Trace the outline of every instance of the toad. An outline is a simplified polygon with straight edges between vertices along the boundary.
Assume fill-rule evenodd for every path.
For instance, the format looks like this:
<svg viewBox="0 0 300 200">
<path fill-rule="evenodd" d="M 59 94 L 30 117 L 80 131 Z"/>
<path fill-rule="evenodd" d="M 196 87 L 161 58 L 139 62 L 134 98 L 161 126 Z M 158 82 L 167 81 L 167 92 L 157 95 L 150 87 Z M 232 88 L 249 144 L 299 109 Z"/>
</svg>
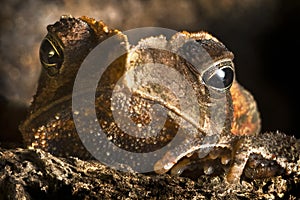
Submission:
<svg viewBox="0 0 300 200">
<path fill-rule="evenodd" d="M 168 37 L 162 34 L 140 38 L 136 45 L 129 41 L 129 33 L 110 28 L 104 23 L 88 17 L 75 18 L 71 16 L 63 16 L 56 23 L 47 26 L 48 33 L 40 45 L 40 58 L 43 69 L 40 76 L 37 90 L 27 116 L 20 126 L 26 146 L 33 149 L 40 148 L 58 156 L 74 156 L 84 159 L 97 159 L 114 166 L 126 165 L 126 169 L 141 172 L 153 171 L 158 174 L 167 173 L 195 178 L 202 174 L 215 175 L 226 173 L 226 182 L 236 183 L 243 177 L 252 179 L 268 177 L 283 174 L 299 173 L 299 166 L 295 164 L 299 158 L 299 143 L 295 138 L 279 133 L 270 133 L 260 134 L 260 117 L 256 102 L 251 94 L 237 82 L 233 60 L 235 56 L 217 38 L 204 31 L 193 33 L 185 31 L 178 32 Z M 115 47 L 108 46 L 102 54 L 91 54 L 101 45 L 105 45 L 110 38 L 114 38 L 119 47 L 124 53 L 115 58 L 105 69 L 97 66 L 112 55 Z M 93 65 L 102 73 L 94 91 L 88 84 L 93 77 L 86 76 L 77 88 L 76 82 L 84 72 L 81 68 Z M 92 98 L 93 108 L 87 108 L 81 103 L 89 100 L 87 96 Z M 82 116 L 88 120 L 77 120 L 78 115 Z M 92 124 L 96 122 L 100 131 Z M 141 167 L 147 166 L 147 170 L 143 171 Z M 97 61 L 88 62 L 94 57 Z M 96 74 L 90 71 L 85 74 Z M 76 108 L 76 100 L 80 102 Z M 113 146 L 108 150 L 109 145 Z"/>
</svg>

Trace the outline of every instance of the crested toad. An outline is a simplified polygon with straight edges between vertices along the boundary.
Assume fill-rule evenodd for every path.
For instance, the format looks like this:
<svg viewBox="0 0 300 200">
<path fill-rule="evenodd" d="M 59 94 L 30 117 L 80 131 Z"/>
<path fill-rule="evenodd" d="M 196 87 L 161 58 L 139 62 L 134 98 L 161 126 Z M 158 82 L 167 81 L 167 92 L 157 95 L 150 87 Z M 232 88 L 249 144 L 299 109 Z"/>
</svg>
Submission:
<svg viewBox="0 0 300 200">
<path fill-rule="evenodd" d="M 125 153 L 113 162 L 123 165 L 123 160 L 133 170 L 142 171 L 136 166 L 147 165 L 157 173 L 169 173 L 194 178 L 200 174 L 214 174 L 227 173 L 226 180 L 231 183 L 238 181 L 242 176 L 249 178 L 262 178 L 284 173 L 289 174 L 299 170 L 294 163 L 299 159 L 299 145 L 295 138 L 278 133 L 258 134 L 260 130 L 260 118 L 256 103 L 251 94 L 236 81 L 233 54 L 217 39 L 206 32 L 191 33 L 184 31 L 176 33 L 169 38 L 162 35 L 143 38 L 136 44 L 131 44 L 126 33 L 110 28 L 102 22 L 86 17 L 75 18 L 71 16 L 62 16 L 60 20 L 47 27 L 48 32 L 40 46 L 40 58 L 43 69 L 40 76 L 38 88 L 27 117 L 20 126 L 26 145 L 30 148 L 40 148 L 59 156 L 76 156 L 83 159 L 95 158 L 106 146 L 99 141 L 95 141 L 95 135 L 104 134 L 106 139 L 117 147 L 111 149 L 121 148 Z M 89 123 L 75 123 L 74 119 L 79 113 L 90 117 L 90 110 L 83 107 L 75 109 L 72 105 L 75 96 L 83 99 L 91 90 L 83 85 L 81 90 L 74 90 L 75 78 L 88 55 L 100 44 L 114 36 L 126 53 L 117 58 L 103 71 L 94 93 L 94 108 L 101 131 L 94 130 Z M 154 153 L 155 161 L 150 163 L 147 155 L 164 147 L 169 147 L 161 153 Z M 93 148 L 87 150 L 86 140 L 91 139 Z M 138 160 L 133 159 L 132 153 L 144 155 Z M 112 152 L 107 152 L 99 157 L 111 158 Z M 79 126 L 85 134 L 83 139 L 78 133 Z M 290 150 L 296 156 L 291 156 Z M 125 94 L 125 90 L 131 94 Z M 176 140 L 175 144 L 170 141 Z"/>
</svg>

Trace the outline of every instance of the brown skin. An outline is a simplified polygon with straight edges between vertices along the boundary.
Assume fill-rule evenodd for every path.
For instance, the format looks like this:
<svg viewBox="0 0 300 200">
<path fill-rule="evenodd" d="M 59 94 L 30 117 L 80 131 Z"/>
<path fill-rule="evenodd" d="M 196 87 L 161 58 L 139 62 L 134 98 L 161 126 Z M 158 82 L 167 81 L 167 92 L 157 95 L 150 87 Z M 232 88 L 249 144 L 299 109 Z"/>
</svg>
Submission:
<svg viewBox="0 0 300 200">
<path fill-rule="evenodd" d="M 187 132 L 179 137 L 183 140 L 177 147 L 158 158 L 153 170 L 159 173 L 166 173 L 173 167 L 176 174 L 178 170 L 184 169 L 192 163 L 200 163 L 204 160 L 216 160 L 220 158 L 221 162 L 213 161 L 212 165 L 224 165 L 228 174 L 227 182 L 238 182 L 246 166 L 248 176 L 257 177 L 272 176 L 282 169 L 278 167 L 263 168 L 258 164 L 274 158 L 267 153 L 263 153 L 258 162 L 254 162 L 256 157 L 250 155 L 261 152 L 260 146 L 256 147 L 254 143 L 260 129 L 260 119 L 255 100 L 249 92 L 239 85 L 234 76 L 233 54 L 218 40 L 206 32 L 190 33 L 184 31 L 173 36 L 166 44 L 175 46 L 176 51 L 189 54 L 201 67 L 197 69 L 191 63 L 171 52 L 154 49 L 156 43 L 148 44 L 151 49 L 129 49 L 129 53 L 118 58 L 106 69 L 98 86 L 96 96 L 96 111 L 99 122 L 107 137 L 112 137 L 115 144 L 119 144 L 124 150 L 139 152 L 153 151 L 164 146 L 173 139 L 177 132 L 180 119 L 186 122 L 186 130 L 190 126 L 196 128 L 197 132 Z M 27 118 L 19 127 L 23 135 L 25 144 L 30 148 L 40 148 L 59 156 L 76 156 L 87 160 L 92 157 L 82 144 L 77 134 L 72 115 L 72 90 L 77 73 L 84 59 L 95 46 L 114 34 L 120 35 L 120 43 L 128 44 L 126 38 L 120 31 L 108 28 L 103 22 L 99 22 L 87 17 L 75 18 L 68 16 L 64 16 L 56 23 L 47 27 L 48 34 L 41 46 L 41 60 L 43 68 L 36 94 L 29 110 Z M 185 93 L 188 102 L 195 101 L 202 111 L 199 120 L 194 119 L 194 113 L 181 111 L 175 94 L 167 89 L 149 85 L 139 88 L 133 92 L 131 99 L 124 100 L 130 102 L 131 118 L 135 123 L 145 126 L 151 122 L 152 116 L 148 108 L 158 103 L 168 110 L 168 117 L 163 129 L 158 136 L 140 140 L 123 132 L 113 121 L 111 106 L 111 94 L 117 82 L 126 71 L 137 68 L 141 64 L 150 63 L 163 63 L 179 72 L 192 87 L 197 98 Z M 209 76 L 205 77 L 207 73 L 217 63 L 224 67 L 229 66 L 226 69 L 232 77 L 231 81 L 223 88 L 217 88 L 212 87 Z M 217 136 L 218 139 L 210 153 L 201 159 L 187 156 L 202 151 L 201 147 L 206 136 Z M 225 108 L 224 116 L 210 116 L 209 110 L 212 104 L 221 105 Z M 201 46 L 209 55 L 212 62 L 198 54 L 193 47 L 194 43 Z M 178 46 L 177 42 L 179 37 L 184 38 L 184 42 Z M 227 152 L 213 155 L 216 151 Z M 278 165 L 282 167 L 282 163 L 278 160 Z M 255 171 L 256 165 L 260 168 Z M 264 150 L 269 153 L 269 148 Z"/>
<path fill-rule="evenodd" d="M 78 70 L 82 62 L 88 53 L 100 42 L 108 37 L 117 33 L 119 31 L 110 29 L 102 22 L 98 22 L 92 19 L 83 17 L 79 19 L 67 16 L 63 16 L 59 21 L 52 25 L 47 26 L 48 34 L 46 38 L 53 42 L 53 46 L 46 47 L 46 57 L 48 51 L 59 49 L 62 51 L 57 57 L 62 58 L 62 63 L 55 66 L 57 73 L 53 75 L 53 70 L 49 69 L 49 63 L 41 58 L 41 62 L 46 62 L 41 73 L 36 94 L 32 103 L 26 120 L 19 126 L 23 136 L 25 144 L 34 148 L 41 148 L 57 155 L 70 155 L 82 157 L 90 157 L 81 144 L 80 140 L 77 135 L 75 129 L 71 113 L 71 97 L 74 81 Z M 47 136 L 45 136 L 46 130 L 43 129 L 48 126 Z M 60 146 L 65 146 L 65 148 L 55 148 Z M 49 60 L 50 65 L 52 60 Z M 72 145 L 65 145 L 69 143 Z"/>
</svg>

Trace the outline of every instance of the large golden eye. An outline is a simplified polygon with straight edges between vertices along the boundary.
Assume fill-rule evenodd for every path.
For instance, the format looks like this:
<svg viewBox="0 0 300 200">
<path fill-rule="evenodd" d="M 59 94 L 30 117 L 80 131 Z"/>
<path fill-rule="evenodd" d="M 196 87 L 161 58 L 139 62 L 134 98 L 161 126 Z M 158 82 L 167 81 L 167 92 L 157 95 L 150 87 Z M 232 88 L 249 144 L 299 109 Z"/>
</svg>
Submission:
<svg viewBox="0 0 300 200">
<path fill-rule="evenodd" d="M 214 88 L 218 90 L 222 90 L 230 88 L 233 82 L 234 78 L 234 73 L 233 64 L 229 61 L 225 61 L 211 67 L 206 71 L 203 73 L 202 78 L 202 79 L 206 85 L 212 88 Z"/>
<path fill-rule="evenodd" d="M 40 55 L 40 60 L 42 65 L 49 75 L 52 76 L 56 75 L 58 73 L 63 61 L 63 51 L 61 46 L 54 38 L 49 35 L 47 35 L 41 44 L 39 53 Z"/>
</svg>

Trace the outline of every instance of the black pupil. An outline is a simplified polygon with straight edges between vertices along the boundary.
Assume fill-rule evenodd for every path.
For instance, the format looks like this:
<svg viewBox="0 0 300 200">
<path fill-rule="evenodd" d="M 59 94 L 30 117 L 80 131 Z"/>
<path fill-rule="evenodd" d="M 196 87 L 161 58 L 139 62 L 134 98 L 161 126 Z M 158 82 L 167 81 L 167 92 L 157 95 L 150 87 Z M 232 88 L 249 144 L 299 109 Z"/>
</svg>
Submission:
<svg viewBox="0 0 300 200">
<path fill-rule="evenodd" d="M 219 89 L 223 89 L 228 88 L 232 84 L 234 76 L 234 72 L 233 72 L 232 68 L 228 67 L 222 67 L 224 68 L 220 68 L 216 69 L 213 73 L 209 73 L 208 71 L 209 74 L 204 73 L 203 78 L 204 82 L 209 86 Z"/>
<path fill-rule="evenodd" d="M 57 53 L 50 42 L 48 40 L 44 40 L 41 45 L 40 50 L 40 57 L 43 62 L 47 64 L 56 64 L 60 62 L 61 60 L 60 56 Z"/>
</svg>

